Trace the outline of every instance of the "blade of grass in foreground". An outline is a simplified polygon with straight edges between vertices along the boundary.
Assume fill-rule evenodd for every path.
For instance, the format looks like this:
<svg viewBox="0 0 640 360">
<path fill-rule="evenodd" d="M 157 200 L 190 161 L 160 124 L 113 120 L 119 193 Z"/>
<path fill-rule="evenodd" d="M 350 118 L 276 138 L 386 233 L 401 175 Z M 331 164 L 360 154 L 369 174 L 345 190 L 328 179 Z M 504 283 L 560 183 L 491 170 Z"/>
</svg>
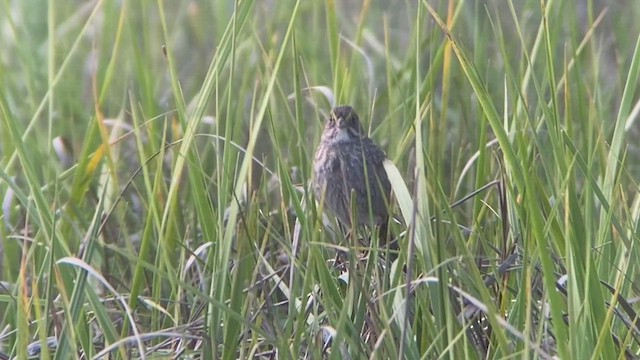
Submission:
<svg viewBox="0 0 640 360">
<path fill-rule="evenodd" d="M 423 1 L 424 6 L 428 9 L 434 19 L 450 41 L 461 66 L 475 93 L 487 119 L 500 145 L 507 167 L 507 173 L 509 177 L 515 184 L 514 190 L 526 195 L 526 189 L 536 189 L 535 185 L 530 177 L 525 177 L 521 165 L 523 159 L 518 158 L 504 128 L 501 123 L 496 109 L 487 90 L 475 68 L 465 53 L 459 46 L 457 41 L 435 11 L 427 2 Z M 553 322 L 554 333 L 558 341 L 558 353 L 564 358 L 567 354 L 566 348 L 567 332 L 566 327 L 562 321 L 562 304 L 559 295 L 554 291 L 555 285 L 553 262 L 544 244 L 540 244 L 538 248 L 543 271 L 544 279 L 553 319 L 558 319 Z M 530 218 L 533 239 L 545 239 L 544 232 L 544 222 L 536 198 L 530 194 L 525 199 Z M 504 331 L 495 320 L 494 315 L 496 310 L 493 306 L 489 306 L 488 318 L 491 322 L 494 329 L 501 329 L 494 333 L 502 349 L 507 349 L 507 341 Z"/>
<path fill-rule="evenodd" d="M 261 125 L 266 113 L 270 98 L 279 70 L 282 61 L 291 37 L 293 25 L 295 21 L 300 2 L 298 0 L 292 10 L 289 24 L 282 41 L 280 50 L 269 80 L 253 122 L 253 126 L 242 163 L 235 179 L 234 193 L 234 197 L 231 201 L 229 214 L 227 220 L 227 225 L 224 232 L 223 247 L 219 255 L 219 264 L 227 264 L 230 257 L 236 227 L 236 223 L 240 210 L 238 202 L 236 200 L 241 198 L 249 167 L 252 163 L 253 153 L 257 139 L 261 129 Z M 224 302 L 228 297 L 227 286 L 228 276 L 220 276 L 214 279 L 215 283 L 212 289 L 220 302 Z M 223 319 L 225 315 L 216 309 L 211 309 L 213 312 L 211 318 L 210 329 L 219 329 L 218 323 L 219 319 Z M 233 358 L 236 354 L 235 350 L 226 346 L 223 350 L 222 358 L 227 359 Z M 223 331 L 228 331 L 236 327 L 230 326 L 225 326 Z M 215 348 L 212 348 L 212 354 L 215 354 Z M 210 72 L 207 77 L 214 75 Z M 213 87 L 213 78 L 210 84 Z M 223 338 L 228 338 L 227 334 Z"/>
<path fill-rule="evenodd" d="M 631 62 L 626 81 L 617 117 L 610 149 L 607 160 L 604 180 L 602 186 L 604 197 L 611 201 L 614 195 L 614 190 L 618 182 L 617 178 L 623 144 L 625 129 L 625 124 L 630 113 L 632 104 L 640 75 L 640 36 L 638 36 L 633 54 L 631 58 Z M 608 214 L 602 211 L 600 215 L 599 233 L 597 245 L 603 244 L 609 241 L 610 235 Z"/>
<path fill-rule="evenodd" d="M 177 107 L 178 116 L 184 128 L 184 133 L 180 146 L 175 164 L 172 170 L 173 173 L 161 222 L 161 230 L 162 238 L 172 238 L 170 222 L 171 214 L 175 211 L 183 172 L 187 163 L 198 165 L 198 158 L 192 146 L 196 131 L 203 118 L 203 116 L 217 83 L 218 77 L 226 64 L 235 42 L 235 37 L 246 21 L 253 3 L 252 1 L 245 1 L 240 3 L 220 40 L 220 44 L 204 80 L 194 109 L 192 113 L 188 113 L 179 83 L 171 47 L 167 47 L 167 56 L 173 92 Z M 206 195 L 199 178 L 200 172 L 196 170 L 187 173 L 194 192 L 193 196 L 199 199 L 196 203 L 200 219 L 213 219 L 214 217 L 206 201 Z M 228 296 L 226 288 L 226 276 L 212 277 L 218 281 L 223 281 L 220 287 L 212 287 L 211 291 L 222 304 Z M 130 302 L 131 307 L 136 303 L 136 294 L 139 292 L 144 269 L 138 264 L 134 278 L 134 285 Z M 210 311 L 213 315 L 210 319 L 213 325 L 209 329 L 220 329 L 218 323 L 222 317 L 222 311 L 212 306 Z M 164 6 L 160 0 L 158 5 L 162 22 L 165 42 L 170 38 L 167 28 L 164 13 Z M 204 238 L 214 240 L 213 232 L 210 225 L 202 227 Z M 217 335 L 213 334 L 209 356 L 215 353 Z M 218 264 L 228 264 L 229 252 L 226 251 L 226 260 L 219 261 Z M 231 250 L 231 241 L 227 241 L 222 244 Z M 171 267 L 172 262 L 165 258 L 166 266 Z"/>
</svg>

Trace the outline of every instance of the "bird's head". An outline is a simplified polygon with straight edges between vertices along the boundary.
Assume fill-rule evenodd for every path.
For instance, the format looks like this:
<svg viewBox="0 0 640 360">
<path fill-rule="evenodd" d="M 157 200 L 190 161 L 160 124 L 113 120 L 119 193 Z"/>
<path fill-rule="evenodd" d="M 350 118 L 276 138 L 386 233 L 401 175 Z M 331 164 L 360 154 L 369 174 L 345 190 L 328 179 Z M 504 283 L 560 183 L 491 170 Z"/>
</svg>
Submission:
<svg viewBox="0 0 640 360">
<path fill-rule="evenodd" d="M 327 121 L 323 135 L 323 140 L 334 142 L 342 142 L 360 138 L 364 136 L 364 132 L 360 123 L 358 115 L 350 105 L 335 107 L 331 112 Z"/>
</svg>

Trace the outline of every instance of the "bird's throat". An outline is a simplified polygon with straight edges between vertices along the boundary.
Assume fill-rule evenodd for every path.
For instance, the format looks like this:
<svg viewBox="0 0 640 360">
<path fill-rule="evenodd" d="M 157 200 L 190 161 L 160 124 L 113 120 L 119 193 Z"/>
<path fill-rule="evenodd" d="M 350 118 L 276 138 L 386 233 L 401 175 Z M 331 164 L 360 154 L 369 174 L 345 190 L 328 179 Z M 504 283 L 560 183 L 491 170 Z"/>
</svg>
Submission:
<svg viewBox="0 0 640 360">
<path fill-rule="evenodd" d="M 348 128 L 337 128 L 335 132 L 331 138 L 331 142 L 334 143 L 339 143 L 351 141 L 359 137 L 358 134 L 353 131 L 353 129 L 346 127 Z"/>
</svg>

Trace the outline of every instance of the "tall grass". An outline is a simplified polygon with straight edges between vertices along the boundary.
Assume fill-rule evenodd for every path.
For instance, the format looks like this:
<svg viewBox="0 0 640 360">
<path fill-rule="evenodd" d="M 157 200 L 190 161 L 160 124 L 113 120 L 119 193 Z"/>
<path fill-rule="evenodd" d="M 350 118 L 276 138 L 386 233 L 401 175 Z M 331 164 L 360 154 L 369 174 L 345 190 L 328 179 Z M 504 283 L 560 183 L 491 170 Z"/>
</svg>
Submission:
<svg viewBox="0 0 640 360">
<path fill-rule="evenodd" d="M 634 2 L 592 1 L 381 2 L 293 1 L 4 1 L 0 3 L 0 190 L 3 198 L 0 231 L 0 359 L 141 358 L 227 359 L 244 358 L 428 358 L 640 358 L 638 315 L 639 214 L 637 126 L 640 28 L 635 20 L 640 9 Z M 391 224 L 401 246 L 397 261 L 367 228 L 343 234 L 331 216 L 324 216 L 308 190 L 313 155 L 327 114 L 333 104 L 353 104 L 370 134 L 388 153 L 387 169 L 395 192 L 394 211 L 399 222 Z"/>
</svg>

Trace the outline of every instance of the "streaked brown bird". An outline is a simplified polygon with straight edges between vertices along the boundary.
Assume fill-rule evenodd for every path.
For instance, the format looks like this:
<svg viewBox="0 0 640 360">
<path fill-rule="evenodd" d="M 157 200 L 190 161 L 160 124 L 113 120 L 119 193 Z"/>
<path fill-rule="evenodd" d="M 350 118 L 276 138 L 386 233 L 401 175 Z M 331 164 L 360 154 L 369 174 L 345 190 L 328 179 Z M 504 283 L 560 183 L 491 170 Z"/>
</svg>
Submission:
<svg viewBox="0 0 640 360">
<path fill-rule="evenodd" d="M 338 106 L 332 110 L 326 123 L 314 160 L 314 173 L 312 185 L 317 201 L 324 201 L 324 208 L 334 215 L 343 226 L 350 229 L 360 226 L 374 227 L 379 226 L 380 241 L 385 242 L 392 238 L 388 231 L 389 205 L 391 186 L 383 165 L 386 155 L 365 133 L 355 110 L 350 106 Z M 353 190 L 355 197 L 355 217 L 353 227 L 351 221 L 352 215 L 351 194 Z"/>
</svg>

